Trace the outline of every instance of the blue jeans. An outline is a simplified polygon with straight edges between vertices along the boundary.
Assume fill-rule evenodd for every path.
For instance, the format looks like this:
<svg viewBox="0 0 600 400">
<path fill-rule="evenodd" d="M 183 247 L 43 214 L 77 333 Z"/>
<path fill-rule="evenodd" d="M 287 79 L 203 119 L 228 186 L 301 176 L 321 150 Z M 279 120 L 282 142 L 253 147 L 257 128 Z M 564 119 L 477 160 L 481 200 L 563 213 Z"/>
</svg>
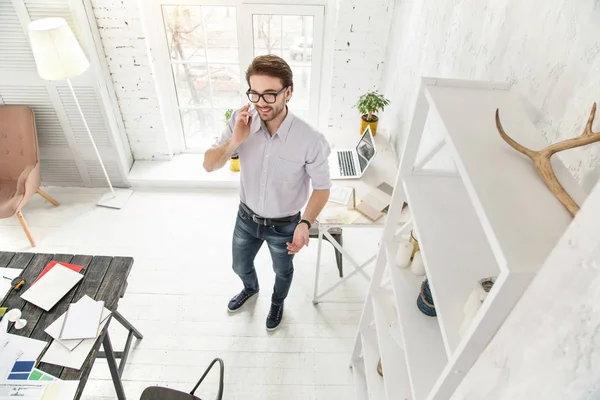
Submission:
<svg viewBox="0 0 600 400">
<path fill-rule="evenodd" d="M 259 292 L 259 284 L 254 264 L 255 258 L 264 241 L 266 241 L 270 252 L 276 277 L 272 297 L 272 303 L 281 305 L 288 294 L 292 281 L 294 269 L 293 264 L 293 255 L 288 254 L 287 243 L 293 241 L 293 235 L 300 218 L 299 212 L 295 220 L 284 226 L 266 226 L 255 223 L 249 215 L 240 206 L 233 235 L 232 248 L 233 269 L 243 282 L 245 290 L 249 295 Z"/>
</svg>

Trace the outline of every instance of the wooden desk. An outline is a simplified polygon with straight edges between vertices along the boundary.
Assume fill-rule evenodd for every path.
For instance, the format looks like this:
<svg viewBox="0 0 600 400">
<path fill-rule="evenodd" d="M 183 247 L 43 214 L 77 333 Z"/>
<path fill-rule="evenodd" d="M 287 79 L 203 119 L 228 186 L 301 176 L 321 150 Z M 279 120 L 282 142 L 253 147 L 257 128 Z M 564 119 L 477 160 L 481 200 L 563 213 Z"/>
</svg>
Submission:
<svg viewBox="0 0 600 400">
<path fill-rule="evenodd" d="M 96 358 L 106 358 L 108 363 L 118 400 L 125 399 L 121 377 L 133 337 L 142 339 L 142 335 L 117 312 L 118 300 L 124 295 L 127 285 L 127 278 L 133 264 L 133 259 L 129 257 L 115 257 L 80 255 L 20 253 L 0 252 L 0 267 L 23 269 L 21 275 L 27 282 L 25 288 L 18 292 L 12 291 L 2 301 L 1 306 L 10 309 L 17 308 L 22 310 L 22 316 L 28 323 L 22 330 L 16 330 L 13 325 L 9 330 L 10 333 L 44 341 L 51 343 L 52 339 L 44 330 L 67 310 L 69 304 L 82 298 L 86 294 L 96 300 L 104 300 L 106 308 L 112 312 L 110 317 L 88 357 L 80 370 L 76 370 L 40 362 L 37 368 L 63 380 L 81 380 L 75 399 L 80 398 Z M 51 260 L 84 266 L 81 272 L 84 277 L 63 299 L 47 312 L 25 301 L 20 297 Z M 114 352 L 111 344 L 108 327 L 113 317 L 130 332 L 123 352 Z M 98 352 L 102 343 L 104 352 Z M 121 362 L 117 366 L 116 358 L 120 358 Z"/>
</svg>

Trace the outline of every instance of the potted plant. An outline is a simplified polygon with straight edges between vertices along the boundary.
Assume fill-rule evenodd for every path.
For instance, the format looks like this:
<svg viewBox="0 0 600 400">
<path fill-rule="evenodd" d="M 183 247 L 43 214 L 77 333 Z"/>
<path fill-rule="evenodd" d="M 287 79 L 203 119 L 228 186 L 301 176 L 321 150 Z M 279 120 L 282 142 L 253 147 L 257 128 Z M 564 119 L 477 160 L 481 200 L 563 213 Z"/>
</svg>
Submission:
<svg viewBox="0 0 600 400">
<path fill-rule="evenodd" d="M 230 162 L 230 170 L 236 172 L 240 171 L 239 156 L 235 155 L 231 157 Z M 224 114 L 225 123 L 227 124 L 231 117 L 234 111 L 233 109 L 227 109 Z"/>
<path fill-rule="evenodd" d="M 369 91 L 359 97 L 357 104 L 355 106 L 362 115 L 361 118 L 361 127 L 360 134 L 362 135 L 367 126 L 369 126 L 374 137 L 376 134 L 378 119 L 379 119 L 376 113 L 383 111 L 385 107 L 389 105 L 390 101 L 376 91 Z"/>
</svg>

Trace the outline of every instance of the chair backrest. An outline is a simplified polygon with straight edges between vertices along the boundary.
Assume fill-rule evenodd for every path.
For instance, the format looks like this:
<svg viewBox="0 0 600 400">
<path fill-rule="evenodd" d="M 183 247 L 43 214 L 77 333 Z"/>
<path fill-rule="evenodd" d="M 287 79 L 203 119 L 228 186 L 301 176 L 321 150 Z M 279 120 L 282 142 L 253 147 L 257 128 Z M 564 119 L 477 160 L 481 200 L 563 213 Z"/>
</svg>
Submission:
<svg viewBox="0 0 600 400">
<path fill-rule="evenodd" d="M 7 179 L 14 180 L 18 179 L 21 172 L 30 166 L 37 164 L 39 161 L 38 146 L 35 119 L 33 111 L 30 107 L 23 105 L 0 105 L 0 179 L 5 180 Z"/>
</svg>

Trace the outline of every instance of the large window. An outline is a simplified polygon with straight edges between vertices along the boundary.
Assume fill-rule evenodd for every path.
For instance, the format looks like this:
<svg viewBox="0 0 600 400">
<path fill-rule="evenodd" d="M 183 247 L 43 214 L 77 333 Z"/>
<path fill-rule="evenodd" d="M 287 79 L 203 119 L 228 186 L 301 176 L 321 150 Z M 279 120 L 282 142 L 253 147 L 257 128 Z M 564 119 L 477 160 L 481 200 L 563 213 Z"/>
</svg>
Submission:
<svg viewBox="0 0 600 400">
<path fill-rule="evenodd" d="M 176 151 L 203 152 L 212 145 L 225 126 L 225 114 L 228 109 L 236 109 L 248 102 L 245 93 L 248 88 L 245 79 L 245 71 L 254 56 L 265 54 L 276 54 L 285 59 L 291 66 L 294 74 L 294 93 L 289 106 L 295 114 L 316 125 L 318 119 L 323 33 L 324 6 L 250 4 L 202 1 L 189 2 L 164 0 L 159 2 L 160 8 L 149 21 L 156 20 L 158 32 L 151 33 L 151 39 L 156 40 L 155 61 L 160 92 L 166 97 L 161 104 L 167 115 L 166 122 Z"/>
</svg>

